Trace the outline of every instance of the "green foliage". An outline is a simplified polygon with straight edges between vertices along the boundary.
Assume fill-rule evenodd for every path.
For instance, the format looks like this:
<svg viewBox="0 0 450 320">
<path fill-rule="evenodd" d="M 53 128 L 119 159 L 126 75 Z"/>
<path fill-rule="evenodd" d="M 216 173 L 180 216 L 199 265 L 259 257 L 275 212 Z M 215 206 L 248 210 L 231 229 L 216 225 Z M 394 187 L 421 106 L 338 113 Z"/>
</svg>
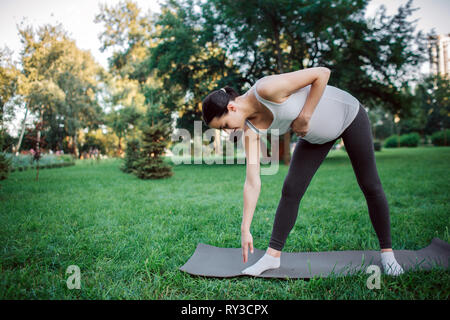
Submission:
<svg viewBox="0 0 450 320">
<path fill-rule="evenodd" d="M 129 0 L 121 1 L 114 6 L 109 6 L 106 4 L 100 4 L 100 12 L 95 17 L 94 23 L 99 23 L 104 25 L 104 31 L 98 36 L 103 46 L 99 49 L 103 52 L 108 49 L 114 49 L 113 56 L 109 59 L 110 71 L 114 74 L 124 77 L 136 71 L 139 61 L 145 58 L 150 43 L 154 24 L 152 20 L 152 16 L 148 13 L 142 13 L 142 9 L 138 7 L 136 3 Z"/>
<path fill-rule="evenodd" d="M 9 173 L 11 170 L 11 160 L 7 158 L 3 152 L 0 152 L 0 180 L 4 180 L 8 177 Z"/>
<path fill-rule="evenodd" d="M 398 136 L 399 135 L 392 135 L 387 138 L 384 142 L 384 147 L 387 148 L 406 147 L 417 147 L 419 144 L 420 140 L 420 136 L 418 133 L 414 132 L 412 133 L 406 134 Z"/>
<path fill-rule="evenodd" d="M 0 180 L 4 180 L 8 177 L 11 165 L 11 163 L 10 159 L 7 159 L 2 151 L 3 150 L 4 138 L 4 129 L 3 131 L 1 127 L 0 129 Z"/>
<path fill-rule="evenodd" d="M 397 135 L 392 135 L 385 139 L 384 143 L 384 147 L 387 148 L 394 148 L 398 147 L 399 141 L 399 136 Z"/>
<path fill-rule="evenodd" d="M 98 81 L 98 76 L 102 71 L 101 66 L 96 63 L 90 52 L 79 49 L 76 45 L 75 41 L 69 38 L 66 32 L 60 24 L 54 26 L 46 24 L 36 29 L 29 27 L 18 28 L 24 48 L 21 54 L 20 64 L 23 70 L 20 77 L 18 92 L 23 97 L 27 110 L 41 115 L 45 125 L 43 131 L 51 131 L 48 148 L 57 149 L 61 146 L 66 136 L 76 137 L 79 128 L 95 127 L 100 124 L 103 112 L 98 103 L 96 94 L 99 90 Z M 76 144 L 74 150 L 78 150 Z"/>
<path fill-rule="evenodd" d="M 450 145 L 450 129 L 446 129 L 445 131 L 438 131 L 432 134 L 431 137 L 432 144 L 436 146 L 446 146 Z"/>
<path fill-rule="evenodd" d="M 373 137 L 376 140 L 383 140 L 390 136 L 393 132 L 393 124 L 392 115 L 388 112 L 386 112 L 385 108 L 381 105 L 377 105 L 371 107 L 368 111 L 368 116 L 371 124 Z"/>
<path fill-rule="evenodd" d="M 162 121 L 159 121 L 152 126 L 146 125 L 143 130 L 142 146 L 138 161 L 134 161 L 136 169 L 133 171 L 135 175 L 141 179 L 159 179 L 172 176 L 173 173 L 170 165 L 164 162 L 163 153 L 170 140 L 170 123 L 166 123 Z"/>
<path fill-rule="evenodd" d="M 420 141 L 420 136 L 418 133 L 414 132 L 413 133 L 405 134 L 400 136 L 400 146 L 405 147 L 417 147 Z"/>
<path fill-rule="evenodd" d="M 74 164 L 75 160 L 75 159 L 72 155 L 68 154 L 64 154 L 62 155 L 55 155 L 55 157 L 58 161 L 58 163 L 68 163 Z M 62 159 L 62 162 L 61 161 Z"/>
<path fill-rule="evenodd" d="M 0 152 L 11 152 L 12 150 L 13 145 L 17 142 L 18 139 L 11 136 L 5 129 L 3 132 L 3 145 L 1 149 L 0 148 Z"/>
<path fill-rule="evenodd" d="M 114 110 L 107 114 L 105 118 L 106 122 L 114 132 L 118 138 L 118 147 L 120 153 L 122 149 L 121 141 L 123 137 L 124 137 L 131 132 L 134 132 L 135 128 L 137 125 L 142 115 L 135 107 L 129 106 L 130 107 L 119 108 L 118 110 Z"/>
<path fill-rule="evenodd" d="M 105 154 L 106 150 L 106 147 L 103 141 L 92 135 L 88 134 L 85 138 L 85 140 L 80 149 L 80 152 L 89 152 L 90 149 L 94 149 L 97 148 L 101 154 Z"/>
<path fill-rule="evenodd" d="M 413 112 L 411 117 L 401 120 L 400 125 L 401 123 L 402 132 L 409 131 L 417 131 L 430 135 L 437 131 L 450 127 L 450 98 L 449 100 L 450 93 L 449 78 L 441 75 L 430 75 L 420 80 L 415 90 L 416 101 L 412 109 Z"/>
<path fill-rule="evenodd" d="M 43 154 L 39 161 L 39 168 L 55 168 L 73 165 L 75 165 L 75 161 L 73 155 L 63 155 L 47 154 Z M 26 155 L 20 154 L 16 156 L 16 155 L 10 153 L 6 153 L 5 156 L 8 161 L 10 161 L 11 167 L 11 171 L 22 171 L 34 168 L 36 167 L 36 161 L 35 163 L 32 155 Z"/>
<path fill-rule="evenodd" d="M 124 164 L 121 168 L 122 171 L 126 173 L 130 173 L 134 170 L 136 170 L 135 162 L 139 159 L 140 153 L 140 143 L 139 139 L 135 138 L 131 138 L 133 139 L 128 140 L 126 144 L 126 154 Z"/>
<path fill-rule="evenodd" d="M 12 56 L 13 52 L 6 47 L 0 49 L 0 130 L 4 128 L 2 123 L 6 120 L 6 116 L 13 116 L 13 112 L 12 108 L 8 108 L 6 111 L 6 105 L 14 96 L 16 92 L 17 88 L 19 75 L 19 71 L 16 67 L 13 62 Z"/>
</svg>

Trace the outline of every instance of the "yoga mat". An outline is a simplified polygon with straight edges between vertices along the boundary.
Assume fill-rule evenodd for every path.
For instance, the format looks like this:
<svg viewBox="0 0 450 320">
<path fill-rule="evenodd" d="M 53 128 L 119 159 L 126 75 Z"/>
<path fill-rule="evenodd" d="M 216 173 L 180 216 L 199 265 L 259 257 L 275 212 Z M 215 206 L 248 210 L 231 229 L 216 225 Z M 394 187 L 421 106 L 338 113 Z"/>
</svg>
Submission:
<svg viewBox="0 0 450 320">
<path fill-rule="evenodd" d="M 256 277 L 271 278 L 291 278 L 291 279 L 334 276 L 344 276 L 360 271 L 364 272 L 369 265 L 378 265 L 383 273 L 383 269 L 381 264 L 380 251 L 341 251 L 319 252 L 281 252 L 280 268 L 268 270 Z M 224 278 L 228 277 L 249 276 L 241 273 L 241 271 L 255 263 L 264 255 L 265 251 L 255 248 L 253 254 L 249 253 L 247 263 L 243 263 L 242 248 L 223 248 L 212 246 L 207 244 L 199 243 L 194 253 L 188 261 L 179 269 L 192 275 Z M 429 270 L 434 267 L 449 269 L 450 244 L 435 237 L 429 246 L 419 250 L 394 250 L 394 254 L 398 262 L 405 271 L 412 271 Z"/>
</svg>

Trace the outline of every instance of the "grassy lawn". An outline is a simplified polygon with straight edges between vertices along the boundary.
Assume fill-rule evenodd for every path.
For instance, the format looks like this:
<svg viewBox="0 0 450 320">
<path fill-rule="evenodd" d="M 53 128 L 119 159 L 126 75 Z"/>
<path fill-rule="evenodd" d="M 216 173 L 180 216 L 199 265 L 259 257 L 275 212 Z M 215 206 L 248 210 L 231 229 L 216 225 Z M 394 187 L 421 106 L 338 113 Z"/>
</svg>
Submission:
<svg viewBox="0 0 450 320">
<path fill-rule="evenodd" d="M 428 272 L 407 273 L 397 278 L 382 275 L 380 290 L 369 290 L 366 286 L 367 274 L 335 278 L 315 278 L 308 281 L 301 280 L 262 279 L 247 277 L 224 279 L 194 277 L 178 270 L 192 255 L 198 242 L 224 247 L 240 247 L 240 230 L 243 202 L 244 165 L 182 165 L 174 167 L 174 177 L 162 180 L 142 180 L 120 171 L 121 160 L 114 159 L 92 164 L 88 161 L 78 161 L 76 166 L 40 171 L 38 183 L 33 170 L 11 173 L 7 180 L 0 182 L 1 225 L 0 234 L 0 299 L 450 299 L 450 272 L 438 269 Z M 428 245 L 435 236 L 450 243 L 449 229 L 450 225 L 450 147 L 420 147 L 416 148 L 384 149 L 376 154 L 378 170 L 390 206 L 393 248 L 416 250 Z M 357 183 L 347 154 L 341 150 L 332 150 L 318 170 L 301 202 L 298 220 L 287 241 L 284 251 L 378 250 L 378 242 L 371 225 L 364 197 Z M 288 167 L 281 164 L 277 175 L 262 176 L 262 189 L 251 227 L 255 248 L 266 249 L 271 235 L 273 220 Z M 77 264 L 81 271 L 81 290 L 69 290 L 66 285 L 66 267 Z"/>
</svg>

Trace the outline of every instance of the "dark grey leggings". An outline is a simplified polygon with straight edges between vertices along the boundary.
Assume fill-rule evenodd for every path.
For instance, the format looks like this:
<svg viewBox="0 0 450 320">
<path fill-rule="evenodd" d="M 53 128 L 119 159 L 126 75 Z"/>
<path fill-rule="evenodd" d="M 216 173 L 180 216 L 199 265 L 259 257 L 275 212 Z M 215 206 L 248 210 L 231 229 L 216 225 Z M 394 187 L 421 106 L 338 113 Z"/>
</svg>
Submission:
<svg viewBox="0 0 450 320">
<path fill-rule="evenodd" d="M 376 167 L 370 122 L 367 113 L 360 103 L 359 111 L 356 117 L 338 138 L 324 144 L 312 144 L 303 139 L 299 138 L 294 150 L 288 171 L 282 189 L 281 198 L 276 213 L 269 247 L 281 251 L 290 232 L 296 221 L 300 202 L 312 178 L 337 139 L 342 138 L 358 182 L 367 202 L 370 219 L 377 235 L 381 249 L 391 248 L 390 224 L 389 209 L 387 201 Z"/>
</svg>

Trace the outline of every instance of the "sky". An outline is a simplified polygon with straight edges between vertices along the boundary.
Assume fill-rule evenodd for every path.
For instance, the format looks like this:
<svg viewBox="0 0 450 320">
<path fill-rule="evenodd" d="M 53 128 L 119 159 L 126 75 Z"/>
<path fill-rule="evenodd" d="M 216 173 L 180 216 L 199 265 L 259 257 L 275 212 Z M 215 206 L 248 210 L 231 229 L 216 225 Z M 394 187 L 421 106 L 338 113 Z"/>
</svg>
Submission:
<svg viewBox="0 0 450 320">
<path fill-rule="evenodd" d="M 107 51 L 103 53 L 99 50 L 101 45 L 98 36 L 103 31 L 103 24 L 93 22 L 96 15 L 100 12 L 99 5 L 104 3 L 111 6 L 121 2 L 114 0 L 20 0 L 0 0 L 0 47 L 8 46 L 16 54 L 22 49 L 17 30 L 17 25 L 22 23 L 36 27 L 48 23 L 54 24 L 60 22 L 71 38 L 75 40 L 79 48 L 91 50 L 95 60 L 105 67 L 107 67 L 107 58 L 111 54 Z M 159 1 L 153 0 L 134 0 L 145 13 L 149 9 L 153 12 L 160 12 L 159 7 Z"/>
<path fill-rule="evenodd" d="M 98 36 L 102 31 L 102 24 L 94 24 L 94 16 L 99 13 L 99 5 L 104 3 L 110 6 L 117 4 L 121 0 L 0 0 L 0 47 L 7 47 L 12 50 L 14 59 L 18 59 L 18 54 L 22 48 L 16 26 L 22 23 L 36 27 L 48 23 L 54 24 L 60 22 L 71 38 L 75 40 L 79 48 L 91 51 L 96 61 L 106 68 L 107 64 L 107 58 L 112 54 L 108 50 L 102 53 L 100 49 L 101 45 Z M 410 18 L 410 21 L 418 19 L 416 31 L 422 30 L 427 34 L 433 27 L 438 34 L 450 34 L 449 14 L 450 10 L 450 0 L 413 0 L 413 7 L 421 8 L 414 12 Z M 396 13 L 399 6 L 406 4 L 408 0 L 372 0 L 366 10 L 366 17 L 374 16 L 376 9 L 382 5 L 386 5 L 387 15 L 392 15 Z M 159 3 L 165 0 L 134 0 L 143 11 L 150 10 L 154 13 L 159 11 Z M 9 131 L 14 135 L 20 122 L 16 119 Z M 421 71 L 426 73 L 429 68 L 428 64 L 423 64 Z M 18 114 L 18 118 L 24 117 Z"/>
</svg>

